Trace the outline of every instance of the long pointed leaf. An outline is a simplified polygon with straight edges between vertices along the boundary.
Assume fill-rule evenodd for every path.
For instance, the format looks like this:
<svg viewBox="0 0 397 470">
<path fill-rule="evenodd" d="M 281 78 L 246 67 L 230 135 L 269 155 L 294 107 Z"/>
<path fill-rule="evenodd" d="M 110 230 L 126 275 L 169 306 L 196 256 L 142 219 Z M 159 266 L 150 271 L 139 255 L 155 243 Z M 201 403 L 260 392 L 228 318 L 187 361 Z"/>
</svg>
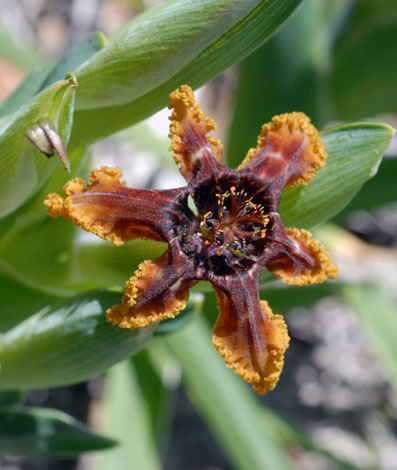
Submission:
<svg viewBox="0 0 397 470">
<path fill-rule="evenodd" d="M 30 408 L 15 409 L 11 408 L 0 408 L 0 453 L 25 454 L 48 456 L 74 456 L 83 452 L 103 450 L 116 445 L 116 441 L 99 435 L 92 432 L 83 424 L 62 412 L 50 409 Z"/>
<path fill-rule="evenodd" d="M 116 449 L 101 456 L 95 468 L 99 470 L 128 470 L 132 469 L 147 470 L 155 470 L 161 468 L 159 457 L 153 432 L 150 421 L 150 414 L 133 366 L 132 361 L 125 361 L 111 369 L 107 375 L 103 400 L 105 418 L 102 424 L 102 428 L 106 433 L 116 437 L 120 444 Z"/>
<path fill-rule="evenodd" d="M 383 154 L 387 147 L 395 131 L 389 125 L 374 123 L 360 123 L 343 125 L 323 131 L 322 135 L 328 155 L 326 166 L 316 174 L 313 180 L 306 186 L 300 186 L 288 189 L 283 192 L 280 208 L 280 213 L 286 226 L 292 226 L 310 228 L 331 218 L 347 205 L 366 181 L 375 175 Z"/>
<path fill-rule="evenodd" d="M 297 7 L 302 0 L 265 0 L 259 1 L 223 0 L 201 2 L 180 0 L 171 4 L 176 7 L 185 5 L 194 9 L 197 22 L 201 16 L 205 20 L 203 33 L 206 43 L 200 40 L 197 47 L 187 47 L 192 37 L 188 30 L 192 28 L 191 22 L 180 23 L 173 8 L 161 10 L 152 20 L 162 18 L 162 27 L 167 33 L 167 42 L 160 46 L 167 57 L 168 49 L 180 44 L 181 50 L 181 54 L 171 73 L 163 71 L 164 59 L 160 56 L 156 59 L 155 66 L 146 74 L 141 62 L 139 69 L 141 73 L 137 89 L 145 91 L 127 103 L 114 106 L 105 106 L 89 110 L 84 108 L 84 101 L 77 104 L 79 110 L 76 114 L 71 146 L 77 146 L 93 141 L 136 123 L 167 105 L 169 93 L 183 83 L 187 83 L 194 88 L 199 87 L 245 57 L 266 41 Z M 129 83 L 127 77 L 119 79 L 109 69 L 106 81 L 114 80 L 113 87 L 118 87 L 117 82 L 124 86 Z M 84 88 L 85 79 L 77 74 L 82 95 L 87 92 Z M 91 78 L 87 85 L 99 77 L 94 67 L 90 72 Z M 141 80 L 149 82 L 151 91 L 147 91 L 146 84 L 141 87 Z M 190 38 L 188 42 L 181 44 L 179 38 Z M 102 86 L 101 95 L 106 97 L 107 89 Z M 152 44 L 156 44 L 156 38 L 146 39 Z M 231 19 L 226 21 L 222 17 L 228 13 Z M 193 28 L 193 33 L 197 31 L 197 24 Z M 167 10 L 174 14 L 166 16 Z M 114 99 L 114 91 L 109 99 Z M 216 16 L 210 20 L 214 11 Z M 80 73 L 85 73 L 83 68 Z"/>
<path fill-rule="evenodd" d="M 153 327 L 140 328 L 132 332 L 112 325 L 106 321 L 105 313 L 107 308 L 119 302 L 121 293 L 104 291 L 90 293 L 65 301 L 52 307 L 48 307 L 23 322 L 2 336 L 0 340 L 0 390 L 40 388 L 74 383 L 86 380 L 103 372 L 116 363 L 129 357 L 143 348 L 152 335 Z"/>
</svg>

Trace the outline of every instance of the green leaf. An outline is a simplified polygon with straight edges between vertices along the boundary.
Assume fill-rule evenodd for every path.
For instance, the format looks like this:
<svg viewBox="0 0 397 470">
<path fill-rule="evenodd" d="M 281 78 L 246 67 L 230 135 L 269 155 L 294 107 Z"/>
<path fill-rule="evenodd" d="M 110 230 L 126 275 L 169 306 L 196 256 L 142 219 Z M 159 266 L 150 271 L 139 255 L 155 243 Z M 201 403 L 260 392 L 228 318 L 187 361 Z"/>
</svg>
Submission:
<svg viewBox="0 0 397 470">
<path fill-rule="evenodd" d="M 266 284 L 260 292 L 263 299 L 268 301 L 274 312 L 283 314 L 287 314 L 289 309 L 296 307 L 309 307 L 311 306 L 325 297 L 335 295 L 339 287 L 338 282 L 326 282 L 320 285 L 290 286 L 276 282 L 275 286 Z"/>
<path fill-rule="evenodd" d="M 152 353 L 153 348 L 156 352 L 156 341 L 152 341 L 145 350 L 134 356 L 132 360 L 135 370 L 142 392 L 142 396 L 150 416 L 151 425 L 158 449 L 163 449 L 167 447 L 172 429 L 173 420 L 175 413 L 175 407 L 178 397 L 181 375 L 179 364 L 167 354 L 159 358 L 159 354 Z"/>
<path fill-rule="evenodd" d="M 73 241 L 77 230 L 70 221 L 64 220 L 55 221 L 48 217 L 43 207 L 41 210 L 26 214 L 22 213 L 15 219 L 14 223 L 4 235 L 3 243 L 0 244 L 0 272 L 31 288 L 52 295 L 67 296 L 77 292 L 70 286 L 72 263 L 72 251 Z"/>
<path fill-rule="evenodd" d="M 396 341 L 397 329 L 397 306 L 395 301 L 391 295 L 385 289 L 379 285 L 343 285 L 342 292 L 344 298 L 355 310 L 381 364 L 393 382 L 397 385 L 397 365 L 396 361 L 397 353 L 397 345 Z"/>
<path fill-rule="evenodd" d="M 155 336 L 161 335 L 168 334 L 178 330 L 186 326 L 201 312 L 203 304 L 203 296 L 200 294 L 191 294 L 185 309 L 175 318 L 171 318 L 160 322 L 155 332 Z"/>
<path fill-rule="evenodd" d="M 71 50 L 55 65 L 42 86 L 44 88 L 51 85 L 55 82 L 64 78 L 70 72 L 75 72 L 76 69 L 88 60 L 95 54 L 107 45 L 107 38 L 100 32 L 93 32 Z"/>
<path fill-rule="evenodd" d="M 89 287 L 96 288 L 106 287 L 110 285 L 124 285 L 127 280 L 131 277 L 139 264 L 146 259 L 153 259 L 158 257 L 166 251 L 167 247 L 166 243 L 162 243 L 143 240 L 137 240 L 119 247 L 108 242 L 86 243 L 80 244 L 76 247 L 73 273 L 72 287 L 85 288 Z"/>
<path fill-rule="evenodd" d="M 93 141 L 136 123 L 167 105 L 169 93 L 185 82 L 196 89 L 245 57 L 266 41 L 275 30 L 283 23 L 299 4 L 301 0 L 264 0 L 260 1 L 224 0 L 195 2 L 194 0 L 180 0 L 165 4 L 147 14 L 160 30 L 167 38 L 159 52 L 153 51 L 156 58 L 150 73 L 145 73 L 145 59 L 141 56 L 139 83 L 137 88 L 141 94 L 132 99 L 137 80 L 133 83 L 133 89 L 122 94 L 132 101 L 125 104 L 83 110 L 84 106 L 95 106 L 94 102 L 78 102 L 71 146 L 77 146 Z M 124 88 L 129 85 L 128 64 L 121 63 L 126 70 L 120 70 L 117 77 L 111 70 L 107 71 L 108 75 L 100 78 L 113 85 L 110 91 L 110 100 L 122 98 L 114 96 L 115 90 L 120 89 L 120 82 Z M 100 82 L 98 76 L 99 70 L 94 69 L 90 70 L 90 80 L 83 78 L 91 62 L 76 72 L 80 86 L 79 95 L 83 96 L 87 91 L 86 83 L 96 87 Z M 202 24 L 192 25 L 189 20 L 184 23 L 175 20 L 174 12 L 177 7 L 184 12 L 192 11 L 197 21 L 206 21 Z M 178 63 L 171 63 L 169 71 L 163 72 L 170 51 L 180 51 L 180 58 L 172 58 Z M 151 34 L 144 37 L 151 49 L 158 47 L 157 38 Z M 116 39 L 116 44 L 121 47 L 119 39 L 134 33 L 133 27 L 130 32 L 124 31 Z M 197 42 L 197 47 L 191 44 L 195 34 L 204 26 L 202 33 Z M 106 98 L 108 90 L 102 87 L 100 93 Z M 145 26 L 136 20 L 142 35 Z M 100 60 L 105 50 L 93 61 Z M 131 51 L 139 57 L 139 50 Z M 124 60 L 117 57 L 110 62 Z M 180 38 L 184 38 L 185 42 L 180 44 Z"/>
<path fill-rule="evenodd" d="M 73 117 L 74 97 L 75 86 L 67 80 L 60 80 L 29 101 L 13 113 L 4 117 L 0 121 L 0 146 L 1 150 L 0 161 L 1 166 L 0 179 L 0 217 L 3 217 L 18 208 L 43 186 L 46 181 L 59 163 L 56 159 L 49 160 L 35 148 L 25 135 L 26 129 L 39 119 L 47 116 L 58 121 L 58 133 L 66 146 L 68 141 Z"/>
<path fill-rule="evenodd" d="M 0 117 L 15 111 L 38 92 L 58 81 L 64 78 L 68 72 L 72 72 L 80 65 L 91 57 L 96 52 L 106 45 L 107 40 L 100 32 L 94 32 L 65 55 L 55 66 L 50 64 L 36 68 L 22 83 L 0 108 Z"/>
<path fill-rule="evenodd" d="M 199 318 L 178 333 L 164 337 L 164 343 L 167 349 L 181 364 L 185 385 L 194 403 L 212 430 L 221 445 L 235 467 L 244 469 L 279 470 L 290 468 L 284 449 L 268 436 L 261 432 L 261 421 L 263 417 L 258 414 L 257 404 L 252 393 L 248 389 L 240 378 L 227 369 L 221 356 L 216 352 L 211 344 L 211 334 L 203 319 Z"/>
<path fill-rule="evenodd" d="M 336 218 L 337 221 L 343 220 L 347 215 L 353 211 L 362 209 L 371 210 L 376 208 L 382 205 L 395 202 L 397 199 L 396 179 L 397 169 L 397 157 L 383 158 L 383 160 L 375 176 L 367 182 L 365 183 L 363 187 L 350 203 L 346 206 L 344 210 L 339 213 Z"/>
<path fill-rule="evenodd" d="M 103 429 L 108 434 L 115 437 L 121 443 L 116 449 L 100 457 L 95 469 L 103 470 L 127 470 L 131 469 L 148 470 L 161 469 L 161 464 L 151 423 L 151 416 L 139 381 L 131 361 L 125 361 L 111 369 L 106 376 L 105 389 L 103 399 L 104 415 Z"/>
<path fill-rule="evenodd" d="M 113 440 L 94 433 L 82 423 L 59 411 L 49 409 L 31 408 L 14 409 L 10 408 L 0 408 L 0 452 L 15 454 L 29 454 L 45 456 L 74 456 L 83 452 L 103 450 L 114 446 L 118 443 Z"/>
<path fill-rule="evenodd" d="M 42 292 L 27 286 L 7 276 L 0 275 L 0 332 L 4 332 L 15 326 L 22 321 L 44 307 L 60 299 L 57 296 Z"/>
<path fill-rule="evenodd" d="M 237 0 L 191 0 L 177 1 L 173 0 L 163 3 L 138 16 L 111 38 L 109 45 L 77 70 L 77 74 L 80 86 L 76 109 L 92 109 L 125 104 L 138 98 L 165 82 L 197 56 L 223 33 L 231 28 L 258 4 L 258 0 L 241 1 Z"/>
<path fill-rule="evenodd" d="M 134 354 L 143 348 L 152 335 L 153 327 L 142 328 L 132 331 L 124 330 L 107 322 L 105 315 L 106 309 L 120 302 L 121 292 L 99 291 L 84 294 L 44 309 L 9 331 L 0 338 L 0 390 L 39 388 L 69 384 L 83 381 L 102 373 L 114 364 Z"/>
<path fill-rule="evenodd" d="M 40 292 L 50 297 L 57 296 L 67 297 L 79 292 L 72 285 L 78 274 L 74 268 L 74 254 L 73 245 L 78 229 L 69 221 L 59 220 L 55 221 L 48 216 L 43 204 L 44 198 L 48 193 L 61 188 L 71 175 L 59 164 L 47 184 L 27 203 L 15 212 L 0 220 L 0 231 L 2 235 L 0 242 L 0 271 L 2 275 L 10 277 L 19 283 L 37 292 L 32 294 L 35 299 Z M 84 160 L 84 149 L 77 149 L 70 154 L 70 160 L 72 165 L 72 177 L 79 173 L 79 167 Z M 22 310 L 17 317 L 27 316 Z M 0 289 L 0 299 L 2 291 L 7 297 L 7 292 Z M 29 309 L 30 314 L 37 312 L 38 308 L 33 311 Z M 108 287 L 109 283 L 98 287 Z M 6 299 L 6 304 L 10 303 Z"/>
<path fill-rule="evenodd" d="M 326 130 L 321 135 L 324 142 L 328 155 L 326 167 L 317 172 L 313 180 L 308 185 L 285 189 L 283 193 L 280 206 L 280 213 L 286 226 L 302 228 L 310 228 L 331 218 L 346 206 L 368 179 L 375 175 L 383 154 L 395 132 L 389 125 L 365 122 L 344 125 Z"/>
<path fill-rule="evenodd" d="M 397 89 L 395 85 L 395 79 L 397 72 L 397 63 L 395 59 L 397 52 L 397 24 L 395 3 L 391 14 L 384 13 L 376 16 L 371 15 L 366 21 L 362 21 L 355 27 L 348 28 L 337 41 L 333 59 L 334 63 L 331 75 L 331 89 L 338 119 L 356 119 L 387 112 L 397 112 Z"/>
</svg>

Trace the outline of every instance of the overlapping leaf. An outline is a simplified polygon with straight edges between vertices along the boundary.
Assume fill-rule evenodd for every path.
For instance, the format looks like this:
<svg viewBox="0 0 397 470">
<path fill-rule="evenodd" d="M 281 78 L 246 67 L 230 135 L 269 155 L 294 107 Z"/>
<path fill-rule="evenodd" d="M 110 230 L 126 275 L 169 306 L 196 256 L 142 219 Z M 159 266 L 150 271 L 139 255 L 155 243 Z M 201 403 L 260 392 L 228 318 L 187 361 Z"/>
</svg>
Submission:
<svg viewBox="0 0 397 470">
<path fill-rule="evenodd" d="M 105 313 L 108 308 L 120 302 L 122 291 L 93 291 L 49 306 L 25 320 L 0 337 L 0 390 L 26 390 L 32 388 L 40 388 L 74 383 L 88 379 L 102 373 L 114 364 L 135 354 L 143 348 L 151 337 L 155 329 L 154 325 L 132 331 L 122 329 L 107 322 Z M 163 335 L 171 332 L 188 322 L 201 305 L 202 300 L 196 296 L 190 300 L 179 321 L 164 323 L 159 332 Z"/>
<path fill-rule="evenodd" d="M 162 468 L 153 432 L 150 422 L 149 410 L 142 395 L 142 388 L 131 361 L 125 361 L 110 370 L 106 377 L 105 390 L 103 399 L 104 413 L 104 424 L 103 429 L 118 439 L 120 444 L 116 449 L 100 457 L 98 464 L 96 468 L 100 470 L 128 470 L 133 468 L 145 470 L 158 470 Z"/>
<path fill-rule="evenodd" d="M 396 61 L 397 47 L 397 28 L 396 5 L 393 0 L 374 2 L 367 0 L 355 3 L 351 17 L 345 22 L 344 29 L 336 41 L 333 58 L 333 65 L 330 76 L 331 91 L 337 114 L 338 119 L 355 119 L 387 112 L 395 112 L 397 108 L 397 89 L 395 85 L 395 78 L 397 71 Z"/>
<path fill-rule="evenodd" d="M 202 85 L 242 59 L 266 41 L 275 30 L 282 24 L 301 2 L 301 0 L 253 0 L 248 2 L 239 0 L 195 1 L 175 0 L 152 10 L 122 31 L 109 46 L 114 52 L 107 65 L 105 59 L 109 54 L 106 49 L 77 71 L 81 98 L 77 97 L 77 108 L 71 145 L 76 146 L 94 141 L 135 123 L 159 110 L 167 105 L 169 93 L 183 83 L 187 83 L 194 88 Z M 140 55 L 140 50 L 135 50 L 129 39 L 135 39 L 135 29 L 142 35 L 145 30 L 145 22 L 155 25 L 156 30 L 162 31 L 160 37 L 163 41 L 157 51 L 159 44 L 156 35 L 145 35 L 143 51 L 148 51 L 149 60 Z M 132 48 L 126 55 L 137 62 L 131 62 L 140 73 L 132 83 L 129 74 L 136 76 L 120 54 L 127 46 Z M 106 105 L 86 110 L 85 106 L 95 106 L 91 99 L 99 95 Z M 187 14 L 189 8 L 197 25 L 192 25 L 185 15 L 181 15 L 179 20 L 179 10 Z M 169 51 L 179 52 L 175 58 L 169 59 Z M 118 105 L 108 105 L 114 100 L 126 100 Z M 123 88 L 123 95 L 115 97 L 115 91 Z M 137 43 L 141 44 L 143 40 L 140 36 Z M 110 69 L 110 64 L 115 64 L 114 70 Z M 192 44 L 196 39 L 198 44 Z"/>
<path fill-rule="evenodd" d="M 79 382 L 95 376 L 105 371 L 112 365 L 128 357 L 142 349 L 153 333 L 153 327 L 141 328 L 134 331 L 124 330 L 107 322 L 105 314 L 107 308 L 119 302 L 121 292 L 91 292 L 46 308 L 23 322 L 3 335 L 0 340 L 0 390 L 40 388 Z"/>
<path fill-rule="evenodd" d="M 280 213 L 286 226 L 310 228 L 331 218 L 347 205 L 366 181 L 376 174 L 384 152 L 388 146 L 395 131 L 390 126 L 377 123 L 363 123 L 342 125 L 325 131 L 321 134 L 328 154 L 326 166 L 316 174 L 313 180 L 306 186 L 300 186 L 288 189 L 283 192 L 280 208 Z"/>
<path fill-rule="evenodd" d="M 66 146 L 69 139 L 73 117 L 75 85 L 71 81 L 65 80 L 60 80 L 29 101 L 13 113 L 2 118 L 0 124 L 0 217 L 7 215 L 19 207 L 43 185 L 59 163 L 56 159 L 49 160 L 35 148 L 25 135 L 26 129 L 39 119 L 47 116 L 58 119 L 58 133 Z"/>
<path fill-rule="evenodd" d="M 222 35 L 248 14 L 259 4 L 260 0 L 243 1 L 239 0 L 190 0 L 177 1 L 162 2 L 157 8 L 153 8 L 140 15 L 111 38 L 108 46 L 94 56 L 76 71 L 80 87 L 75 109 L 93 109 L 126 104 L 144 95 L 168 80 Z"/>
<path fill-rule="evenodd" d="M 57 410 L 36 408 L 0 408 L 0 452 L 26 455 L 57 456 L 74 456 L 83 452 L 107 449 L 116 445 L 116 441 L 96 434 L 89 430 L 84 424 Z"/>
</svg>

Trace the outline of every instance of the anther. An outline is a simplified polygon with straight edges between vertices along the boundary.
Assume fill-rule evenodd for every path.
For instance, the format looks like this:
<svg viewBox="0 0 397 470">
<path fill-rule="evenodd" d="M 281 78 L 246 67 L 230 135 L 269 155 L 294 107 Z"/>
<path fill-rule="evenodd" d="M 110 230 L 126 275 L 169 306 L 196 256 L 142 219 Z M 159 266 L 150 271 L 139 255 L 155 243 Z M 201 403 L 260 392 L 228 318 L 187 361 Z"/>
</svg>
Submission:
<svg viewBox="0 0 397 470">
<path fill-rule="evenodd" d="M 214 218 L 212 214 L 212 212 L 207 212 L 204 216 L 204 223 L 208 229 L 209 227 L 210 229 L 214 227 Z"/>
<path fill-rule="evenodd" d="M 254 211 L 256 208 L 255 204 L 251 202 L 247 202 L 242 212 L 244 216 L 245 215 L 248 214 Z"/>
<path fill-rule="evenodd" d="M 223 244 L 224 240 L 224 235 L 222 231 L 218 231 L 216 234 L 215 238 L 215 242 L 219 244 Z"/>
<path fill-rule="evenodd" d="M 244 245 L 240 242 L 236 240 L 229 244 L 229 247 L 233 250 L 239 250 L 243 249 Z"/>
</svg>

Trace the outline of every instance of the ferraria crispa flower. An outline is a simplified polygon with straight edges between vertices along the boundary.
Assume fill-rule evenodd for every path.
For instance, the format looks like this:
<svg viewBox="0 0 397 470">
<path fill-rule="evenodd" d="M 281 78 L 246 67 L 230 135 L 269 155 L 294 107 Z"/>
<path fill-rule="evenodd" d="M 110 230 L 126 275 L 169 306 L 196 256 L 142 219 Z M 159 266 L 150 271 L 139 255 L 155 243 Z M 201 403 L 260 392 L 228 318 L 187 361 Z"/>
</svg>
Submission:
<svg viewBox="0 0 397 470">
<path fill-rule="evenodd" d="M 255 391 L 262 394 L 274 388 L 280 376 L 289 339 L 286 325 L 281 316 L 274 314 L 266 302 L 259 299 L 258 284 L 263 266 L 288 284 L 301 285 L 309 283 L 320 283 L 337 275 L 337 269 L 324 249 L 306 230 L 284 228 L 278 210 L 281 195 L 284 187 L 308 183 L 318 169 L 325 165 L 326 153 L 319 134 L 304 114 L 295 112 L 274 117 L 270 123 L 263 126 L 256 148 L 251 149 L 237 170 L 229 168 L 222 163 L 223 146 L 208 134 L 215 129 L 215 124 L 195 103 L 193 92 L 187 85 L 171 93 L 169 106 L 172 110 L 170 132 L 174 157 L 188 186 L 166 190 L 130 189 L 122 182 L 120 169 L 103 167 L 91 172 L 89 186 L 78 178 L 64 185 L 65 199 L 56 194 L 49 194 L 44 202 L 51 216 L 71 218 L 75 224 L 117 245 L 139 238 L 168 242 L 168 250 L 155 261 L 143 261 L 128 282 L 121 303 L 107 310 L 107 320 L 124 328 L 133 329 L 176 316 L 185 306 L 189 289 L 200 280 L 211 281 L 217 295 L 220 313 L 213 330 L 213 344 L 223 357 L 227 365 L 253 386 Z M 188 206 L 189 195 L 194 200 L 197 215 Z"/>
</svg>

